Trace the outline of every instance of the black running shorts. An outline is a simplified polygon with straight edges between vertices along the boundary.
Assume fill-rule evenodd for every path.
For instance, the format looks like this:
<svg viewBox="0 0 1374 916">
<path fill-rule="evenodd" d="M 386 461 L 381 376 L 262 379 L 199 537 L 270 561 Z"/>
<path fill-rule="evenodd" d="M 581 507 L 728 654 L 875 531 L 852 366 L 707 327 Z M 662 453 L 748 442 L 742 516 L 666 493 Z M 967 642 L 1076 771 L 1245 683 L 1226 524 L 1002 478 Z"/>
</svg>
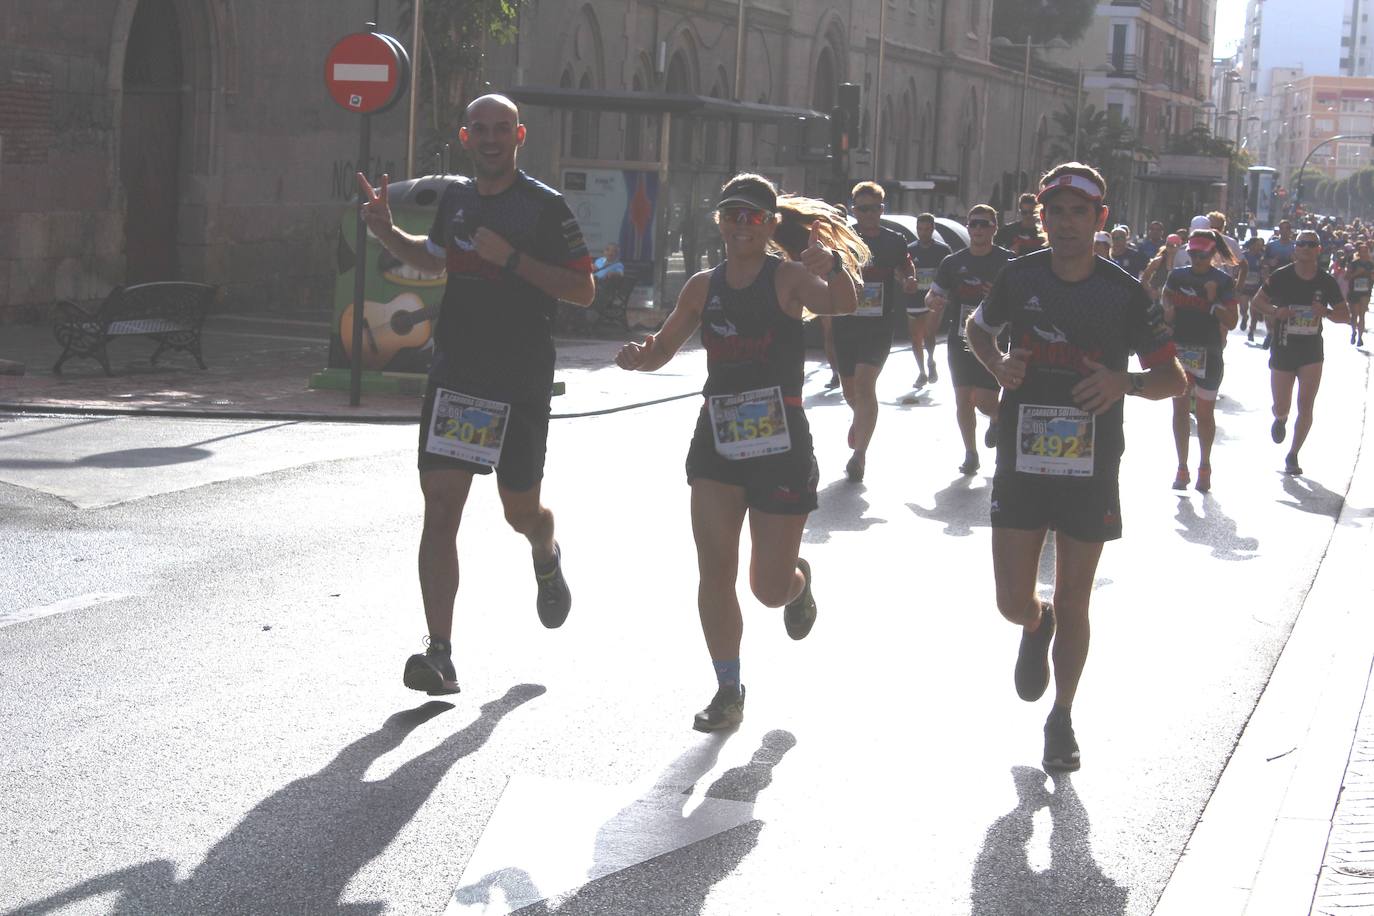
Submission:
<svg viewBox="0 0 1374 916">
<path fill-rule="evenodd" d="M 767 513 L 783 515 L 806 515 L 817 508 L 818 467 L 814 455 L 811 435 L 804 411 L 790 406 L 785 409 L 791 444 L 790 451 L 740 460 L 727 460 L 716 451 L 707 408 L 703 404 L 686 459 L 686 473 L 689 484 L 701 478 L 744 489 L 748 508 Z"/>
<path fill-rule="evenodd" d="M 522 492 L 530 490 L 542 480 L 546 453 L 550 408 L 548 402 L 536 403 L 512 402 L 496 472 L 499 485 L 507 490 Z M 429 452 L 426 448 L 436 399 L 436 385 L 430 384 L 422 408 L 418 447 L 418 468 L 421 473 L 434 470 L 465 470 L 475 474 L 491 474 L 490 466 Z"/>
<path fill-rule="evenodd" d="M 1271 346 L 1268 365 L 1271 370 L 1295 373 L 1304 366 L 1324 362 L 1324 344 L 1321 335 L 1314 335 L 1304 338 L 1297 339 L 1290 337 L 1280 346 L 1276 340 Z"/>
<path fill-rule="evenodd" d="M 972 387 L 999 391 L 1001 386 L 976 356 L 960 347 L 958 340 L 947 345 L 948 363 L 953 384 L 956 388 L 963 387 Z"/>
<path fill-rule="evenodd" d="M 858 318 L 846 316 L 832 320 L 832 330 L 835 347 L 837 364 L 836 369 L 842 377 L 852 377 L 859 363 L 882 369 L 893 344 L 893 326 L 891 320 L 885 316 L 880 318 Z"/>
<path fill-rule="evenodd" d="M 1061 478 L 1013 473 L 994 477 L 991 499 L 991 527 L 1024 530 L 1051 529 L 1083 542 L 1100 543 L 1121 538 L 1122 526 L 1117 472 L 1113 468 L 1110 473 L 1086 479 Z"/>
</svg>

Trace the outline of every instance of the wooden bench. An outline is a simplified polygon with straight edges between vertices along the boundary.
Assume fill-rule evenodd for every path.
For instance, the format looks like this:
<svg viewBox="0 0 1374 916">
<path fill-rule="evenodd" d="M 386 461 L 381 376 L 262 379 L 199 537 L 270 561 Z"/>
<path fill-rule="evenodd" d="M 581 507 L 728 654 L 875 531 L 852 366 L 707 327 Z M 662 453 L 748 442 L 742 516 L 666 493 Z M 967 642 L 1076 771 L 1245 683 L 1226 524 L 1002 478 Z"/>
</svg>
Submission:
<svg viewBox="0 0 1374 916">
<path fill-rule="evenodd" d="M 201 330 L 208 310 L 215 297 L 216 287 L 193 282 L 167 281 L 115 287 L 93 314 L 70 301 L 58 301 L 54 317 L 54 335 L 63 349 L 52 371 L 60 375 L 63 363 L 74 356 L 97 359 L 107 375 L 111 374 L 107 351 L 108 341 L 121 336 L 145 336 L 153 338 L 158 345 L 151 358 L 153 366 L 166 349 L 181 350 L 191 354 L 201 369 L 206 369 L 201 353 Z"/>
</svg>

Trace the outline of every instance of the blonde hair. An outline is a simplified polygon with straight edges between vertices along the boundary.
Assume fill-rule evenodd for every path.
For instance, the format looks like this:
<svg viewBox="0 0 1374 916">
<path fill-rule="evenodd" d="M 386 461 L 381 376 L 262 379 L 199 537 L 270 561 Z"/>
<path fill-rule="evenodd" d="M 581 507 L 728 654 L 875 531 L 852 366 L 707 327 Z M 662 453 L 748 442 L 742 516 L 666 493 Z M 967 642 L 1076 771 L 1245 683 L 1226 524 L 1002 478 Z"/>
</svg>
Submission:
<svg viewBox="0 0 1374 916">
<path fill-rule="evenodd" d="M 778 195 L 778 214 L 780 222 L 771 244 L 777 252 L 795 260 L 806 245 L 806 238 L 813 224 L 819 223 L 819 235 L 823 244 L 839 253 L 843 268 L 856 283 L 861 283 L 862 267 L 872 258 L 868 246 L 851 226 L 841 210 L 821 200 L 785 193 Z"/>
<path fill-rule="evenodd" d="M 881 201 L 885 200 L 885 192 L 882 186 L 872 181 L 863 181 L 854 185 L 851 191 L 851 199 L 855 199 L 862 194 L 874 196 Z"/>
</svg>

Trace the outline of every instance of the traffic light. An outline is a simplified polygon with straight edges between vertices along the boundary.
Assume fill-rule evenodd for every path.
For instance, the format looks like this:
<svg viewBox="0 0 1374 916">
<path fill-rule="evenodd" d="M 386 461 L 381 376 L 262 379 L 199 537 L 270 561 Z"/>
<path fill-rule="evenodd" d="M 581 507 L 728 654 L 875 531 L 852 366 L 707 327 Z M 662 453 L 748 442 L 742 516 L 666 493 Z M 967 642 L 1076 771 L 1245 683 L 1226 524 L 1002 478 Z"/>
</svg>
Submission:
<svg viewBox="0 0 1374 916">
<path fill-rule="evenodd" d="M 858 135 L 861 123 L 861 108 L 860 85 L 853 83 L 846 82 L 838 84 L 837 91 L 837 106 L 844 111 L 844 120 L 848 139 L 847 148 L 854 148 L 860 146 Z"/>
</svg>

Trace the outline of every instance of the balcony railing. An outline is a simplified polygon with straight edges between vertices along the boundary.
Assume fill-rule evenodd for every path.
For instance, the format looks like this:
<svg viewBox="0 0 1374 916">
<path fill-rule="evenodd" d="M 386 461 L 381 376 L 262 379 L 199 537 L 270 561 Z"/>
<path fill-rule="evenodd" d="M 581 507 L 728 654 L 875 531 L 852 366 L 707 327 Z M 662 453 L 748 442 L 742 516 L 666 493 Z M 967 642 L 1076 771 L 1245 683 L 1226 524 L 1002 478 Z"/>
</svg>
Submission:
<svg viewBox="0 0 1374 916">
<path fill-rule="evenodd" d="M 1107 61 L 1107 75 L 1111 77 L 1125 77 L 1132 78 L 1136 76 L 1138 71 L 1138 54 L 1108 54 Z"/>
</svg>

